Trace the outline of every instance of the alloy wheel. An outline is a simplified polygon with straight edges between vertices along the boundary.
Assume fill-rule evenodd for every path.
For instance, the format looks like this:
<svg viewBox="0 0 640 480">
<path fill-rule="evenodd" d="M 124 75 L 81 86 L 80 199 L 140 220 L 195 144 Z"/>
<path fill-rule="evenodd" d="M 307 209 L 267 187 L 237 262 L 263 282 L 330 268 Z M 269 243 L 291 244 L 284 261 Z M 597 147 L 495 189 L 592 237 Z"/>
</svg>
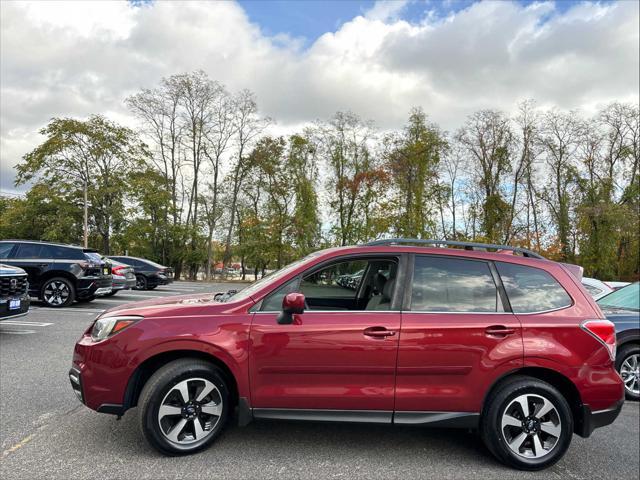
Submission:
<svg viewBox="0 0 640 480">
<path fill-rule="evenodd" d="M 171 388 L 162 401 L 158 413 L 158 420 L 162 434 L 172 443 L 184 446 L 203 441 L 212 434 L 221 417 L 223 408 L 222 397 L 219 390 L 211 381 L 201 378 L 191 378 L 182 381 Z"/>
<path fill-rule="evenodd" d="M 632 354 L 625 358 L 620 367 L 620 375 L 628 392 L 634 395 L 640 395 L 640 354 Z"/>
<path fill-rule="evenodd" d="M 560 416 L 555 406 L 551 401 L 539 394 L 525 394 L 517 397 L 508 404 L 502 415 L 501 424 L 501 432 L 510 450 L 520 457 L 537 459 L 549 454 L 558 443 L 562 432 Z"/>
<path fill-rule="evenodd" d="M 43 297 L 45 302 L 51 305 L 63 305 L 68 299 L 71 293 L 69 286 L 65 283 L 61 281 L 53 281 L 45 286 Z"/>
</svg>

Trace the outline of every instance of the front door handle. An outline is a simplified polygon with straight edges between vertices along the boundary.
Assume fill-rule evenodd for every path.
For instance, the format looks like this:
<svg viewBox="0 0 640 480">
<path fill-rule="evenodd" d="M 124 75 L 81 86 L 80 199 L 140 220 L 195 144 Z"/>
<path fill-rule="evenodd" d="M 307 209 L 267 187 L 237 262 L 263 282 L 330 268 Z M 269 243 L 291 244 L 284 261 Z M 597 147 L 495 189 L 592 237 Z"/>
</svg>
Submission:
<svg viewBox="0 0 640 480">
<path fill-rule="evenodd" d="M 394 336 L 396 332 L 391 330 L 387 330 L 385 327 L 379 326 L 370 327 L 366 328 L 363 332 L 365 336 L 369 336 L 375 338 L 382 338 Z"/>
<path fill-rule="evenodd" d="M 495 325 L 485 328 L 485 334 L 491 336 L 497 336 L 502 337 L 516 333 L 514 328 L 507 327 L 503 325 Z"/>
</svg>

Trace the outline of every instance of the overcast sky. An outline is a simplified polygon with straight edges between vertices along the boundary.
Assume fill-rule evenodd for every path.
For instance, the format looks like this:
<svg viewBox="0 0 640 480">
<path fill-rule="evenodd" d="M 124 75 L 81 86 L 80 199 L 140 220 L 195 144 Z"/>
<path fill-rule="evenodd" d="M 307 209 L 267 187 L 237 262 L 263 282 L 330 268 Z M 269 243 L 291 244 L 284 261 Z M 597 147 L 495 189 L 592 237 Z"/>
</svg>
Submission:
<svg viewBox="0 0 640 480">
<path fill-rule="evenodd" d="M 336 110 L 352 110 L 384 129 L 402 126 L 411 106 L 422 106 L 432 119 L 446 129 L 456 129 L 473 110 L 490 107 L 512 112 L 518 101 L 534 97 L 540 106 L 579 109 L 589 115 L 610 101 L 639 102 L 639 2 L 633 0 L 617 2 L 474 2 L 467 0 L 377 2 L 361 1 L 332 3 L 329 8 L 318 2 L 277 2 L 270 7 L 266 2 L 67 2 L 0 2 L 1 35 L 0 52 L 0 191 L 13 193 L 14 165 L 42 139 L 37 132 L 54 116 L 84 117 L 95 112 L 132 126 L 136 126 L 123 105 L 124 97 L 144 87 L 154 87 L 162 76 L 201 69 L 233 91 L 246 87 L 257 93 L 260 111 L 276 120 L 279 132 L 292 131 L 310 121 L 329 118 Z"/>
</svg>

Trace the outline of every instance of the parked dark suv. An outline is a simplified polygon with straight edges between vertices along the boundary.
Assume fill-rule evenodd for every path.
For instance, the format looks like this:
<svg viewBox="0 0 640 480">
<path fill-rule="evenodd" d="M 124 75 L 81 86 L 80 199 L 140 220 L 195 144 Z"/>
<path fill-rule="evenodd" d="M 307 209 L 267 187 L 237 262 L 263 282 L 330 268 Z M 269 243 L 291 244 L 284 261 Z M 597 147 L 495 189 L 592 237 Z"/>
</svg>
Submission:
<svg viewBox="0 0 640 480">
<path fill-rule="evenodd" d="M 152 261 L 140 258 L 128 256 L 109 256 L 108 258 L 128 265 L 134 268 L 136 279 L 136 289 L 141 290 L 151 290 L 160 285 L 166 285 L 173 282 L 173 269 L 170 267 L 163 266 Z"/>
<path fill-rule="evenodd" d="M 68 245 L 36 241 L 20 240 L 2 240 L 0 244 L 0 262 L 9 265 L 21 268 L 27 272 L 29 284 L 29 294 L 41 300 L 49 307 L 65 307 L 76 301 L 92 301 L 96 295 L 107 293 L 112 289 L 112 281 L 109 263 L 103 262 L 99 253 L 94 250 Z"/>
<path fill-rule="evenodd" d="M 0 263 L 0 320 L 22 316 L 27 314 L 29 309 L 30 301 L 28 293 L 28 281 L 26 272 L 20 268 L 14 267 Z"/>
<path fill-rule="evenodd" d="M 139 425 L 146 440 L 159 451 L 171 455 L 191 453 L 211 445 L 236 409 L 240 425 L 255 419 L 312 420 L 455 427 L 478 429 L 488 449 L 502 462 L 520 469 L 537 470 L 557 462 L 568 449 L 574 433 L 587 438 L 595 428 L 613 423 L 624 402 L 624 385 L 614 367 L 616 331 L 580 283 L 581 269 L 544 259 L 529 250 L 496 245 L 399 239 L 320 251 L 293 263 L 235 293 L 168 297 L 119 306 L 100 315 L 76 343 L 70 375 L 73 390 L 81 401 L 96 411 L 120 415 L 137 404 Z M 355 287 L 341 285 L 337 279 L 363 270 Z M 432 248 L 440 243 L 466 249 Z"/>
</svg>

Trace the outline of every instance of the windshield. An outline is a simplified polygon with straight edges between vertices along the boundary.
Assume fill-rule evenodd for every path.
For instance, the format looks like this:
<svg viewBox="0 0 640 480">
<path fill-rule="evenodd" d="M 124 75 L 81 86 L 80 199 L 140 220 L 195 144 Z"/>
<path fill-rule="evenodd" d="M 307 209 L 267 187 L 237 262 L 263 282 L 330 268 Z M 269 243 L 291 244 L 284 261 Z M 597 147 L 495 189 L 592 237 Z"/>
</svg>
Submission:
<svg viewBox="0 0 640 480">
<path fill-rule="evenodd" d="M 617 308 L 635 311 L 640 311 L 640 283 L 636 282 L 621 289 L 613 292 L 601 298 L 596 302 L 602 307 L 608 307 Z"/>
<path fill-rule="evenodd" d="M 293 262 L 284 267 L 265 276 L 238 292 L 225 298 L 224 301 L 228 301 L 230 299 L 237 300 L 241 300 L 251 296 L 254 293 L 262 288 L 269 283 L 285 276 L 307 260 L 319 254 L 318 251 L 299 260 Z"/>
</svg>

